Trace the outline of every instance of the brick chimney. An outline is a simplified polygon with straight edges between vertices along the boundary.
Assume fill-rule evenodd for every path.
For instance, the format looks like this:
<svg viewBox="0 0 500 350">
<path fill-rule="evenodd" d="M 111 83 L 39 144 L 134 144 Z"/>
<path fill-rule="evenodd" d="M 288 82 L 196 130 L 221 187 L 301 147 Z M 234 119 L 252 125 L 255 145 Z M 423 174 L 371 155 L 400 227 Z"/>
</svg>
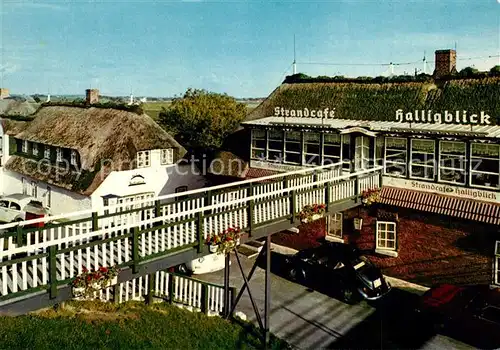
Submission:
<svg viewBox="0 0 500 350">
<path fill-rule="evenodd" d="M 99 90 L 97 89 L 87 89 L 86 92 L 86 102 L 87 104 L 91 104 L 98 103 L 99 99 Z"/>
<path fill-rule="evenodd" d="M 444 50 L 435 50 L 435 69 L 433 74 L 436 79 L 453 74 L 457 73 L 456 66 L 456 51 L 451 49 Z"/>
<path fill-rule="evenodd" d="M 6 98 L 10 96 L 9 91 L 8 89 L 4 88 L 0 88 L 0 99 L 2 99 Z"/>
</svg>

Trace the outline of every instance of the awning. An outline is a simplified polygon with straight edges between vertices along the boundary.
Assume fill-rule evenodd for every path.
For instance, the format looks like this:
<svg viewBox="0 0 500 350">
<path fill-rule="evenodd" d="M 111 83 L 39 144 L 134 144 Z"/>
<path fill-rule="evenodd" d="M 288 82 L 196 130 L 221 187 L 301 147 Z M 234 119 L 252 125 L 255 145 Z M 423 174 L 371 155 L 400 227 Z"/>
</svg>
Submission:
<svg viewBox="0 0 500 350">
<path fill-rule="evenodd" d="M 432 193 L 410 190 L 399 188 L 384 186 L 381 192 L 380 202 L 384 204 L 400 207 L 430 212 L 457 217 L 465 219 L 483 222 L 496 225 L 500 225 L 500 205 L 492 203 L 441 195 Z"/>
</svg>

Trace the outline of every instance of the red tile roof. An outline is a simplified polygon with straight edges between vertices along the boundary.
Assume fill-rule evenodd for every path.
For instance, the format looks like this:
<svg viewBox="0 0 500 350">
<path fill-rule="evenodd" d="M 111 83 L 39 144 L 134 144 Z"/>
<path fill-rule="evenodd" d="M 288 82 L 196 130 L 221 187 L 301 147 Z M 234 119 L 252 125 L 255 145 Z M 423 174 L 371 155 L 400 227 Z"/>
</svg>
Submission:
<svg viewBox="0 0 500 350">
<path fill-rule="evenodd" d="M 384 186 L 382 189 L 380 202 L 384 204 L 430 212 L 446 215 L 458 217 L 469 220 L 479 221 L 491 224 L 500 225 L 500 205 L 497 204 L 436 194 L 399 188 Z"/>
<path fill-rule="evenodd" d="M 263 177 L 273 175 L 280 173 L 279 171 L 265 169 L 255 168 L 249 168 L 246 174 L 246 179 L 250 179 Z"/>
</svg>

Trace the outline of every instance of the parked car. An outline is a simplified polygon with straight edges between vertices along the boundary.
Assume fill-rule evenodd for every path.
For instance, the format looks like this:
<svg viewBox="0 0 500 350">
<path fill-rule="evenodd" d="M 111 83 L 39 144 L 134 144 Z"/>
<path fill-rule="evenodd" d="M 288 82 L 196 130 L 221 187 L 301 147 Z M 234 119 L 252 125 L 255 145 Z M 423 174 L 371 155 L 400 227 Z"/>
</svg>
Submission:
<svg viewBox="0 0 500 350">
<path fill-rule="evenodd" d="M 429 289 L 421 298 L 417 311 L 422 318 L 423 324 L 427 324 L 440 332 L 456 334 L 468 342 L 474 342 L 478 346 L 484 348 L 500 348 L 500 289 L 491 288 L 487 285 L 456 286 L 448 284 L 444 284 L 439 286 Z"/>
<path fill-rule="evenodd" d="M 387 294 L 391 289 L 390 285 L 385 279 L 380 270 L 354 248 L 345 244 L 328 242 L 318 247 L 300 251 L 286 260 L 288 274 L 291 279 L 303 283 L 319 284 L 323 287 L 335 293 L 340 293 L 340 297 L 347 303 L 354 303 L 362 299 L 371 300 L 375 300 L 380 298 Z"/>
<path fill-rule="evenodd" d="M 186 275 L 193 275 L 204 274 L 213 272 L 221 270 L 225 268 L 225 256 L 222 254 L 213 253 L 215 254 L 209 254 L 202 257 L 170 268 L 169 271 Z"/>
<path fill-rule="evenodd" d="M 42 202 L 33 197 L 22 194 L 12 194 L 12 195 L 0 197 L 0 222 L 9 222 L 29 220 L 49 215 L 49 210 L 43 206 Z M 35 226 L 43 226 L 43 223 Z"/>
</svg>

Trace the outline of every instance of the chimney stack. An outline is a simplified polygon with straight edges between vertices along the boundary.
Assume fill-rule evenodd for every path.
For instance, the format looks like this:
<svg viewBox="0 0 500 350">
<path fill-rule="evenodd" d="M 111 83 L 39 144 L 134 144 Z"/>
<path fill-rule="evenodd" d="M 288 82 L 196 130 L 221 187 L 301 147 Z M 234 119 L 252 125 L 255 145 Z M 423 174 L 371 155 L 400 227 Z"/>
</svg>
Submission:
<svg viewBox="0 0 500 350">
<path fill-rule="evenodd" d="M 0 99 L 8 98 L 10 96 L 9 94 L 9 90 L 5 88 L 0 88 Z"/>
<path fill-rule="evenodd" d="M 87 104 L 91 104 L 98 103 L 99 99 L 99 90 L 97 89 L 87 89 L 86 92 L 86 102 Z"/>
<path fill-rule="evenodd" d="M 448 49 L 444 50 L 435 50 L 435 69 L 433 74 L 434 78 L 438 79 L 442 77 L 457 73 L 456 66 L 456 50 Z"/>
</svg>

